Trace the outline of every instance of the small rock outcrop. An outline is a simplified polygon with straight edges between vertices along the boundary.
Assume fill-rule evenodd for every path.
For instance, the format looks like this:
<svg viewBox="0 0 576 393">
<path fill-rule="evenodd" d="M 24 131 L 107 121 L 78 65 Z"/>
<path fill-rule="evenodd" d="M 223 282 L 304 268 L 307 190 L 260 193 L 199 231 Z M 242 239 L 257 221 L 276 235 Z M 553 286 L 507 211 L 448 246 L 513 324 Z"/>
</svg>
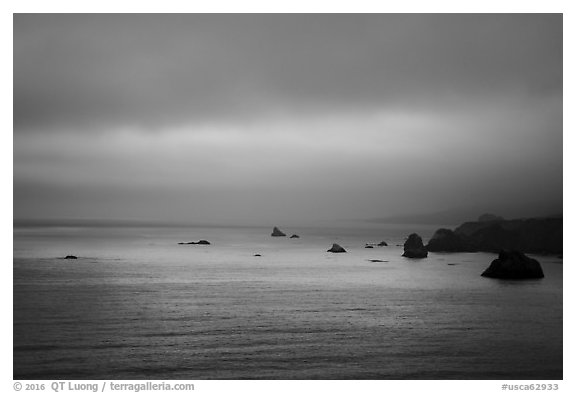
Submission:
<svg viewBox="0 0 576 393">
<path fill-rule="evenodd" d="M 208 245 L 212 244 L 208 241 L 206 240 L 201 240 L 197 242 L 191 241 L 193 242 L 180 242 L 177 244 L 182 245 Z"/>
<path fill-rule="evenodd" d="M 504 279 L 536 279 L 543 278 L 544 274 L 539 262 L 536 260 L 528 257 L 522 253 L 517 251 L 501 251 L 499 255 L 481 275 L 484 277 Z"/>
<path fill-rule="evenodd" d="M 300 238 L 300 236 L 296 234 L 294 234 L 290 236 L 291 240 L 293 238 Z"/>
<path fill-rule="evenodd" d="M 339 245 L 335 243 L 332 246 L 327 252 L 338 253 L 345 253 L 346 251 L 344 248 Z"/>
<path fill-rule="evenodd" d="M 287 235 L 281 231 L 276 227 L 274 227 L 271 236 L 274 237 L 282 237 Z"/>
<path fill-rule="evenodd" d="M 428 253 L 426 249 L 423 244 L 422 239 L 418 234 L 414 233 L 408 236 L 408 238 L 404 244 L 404 253 L 401 255 L 408 258 L 426 258 Z"/>
<path fill-rule="evenodd" d="M 377 244 L 379 247 L 385 246 L 389 246 L 388 245 L 385 241 L 381 241 L 381 242 Z"/>
<path fill-rule="evenodd" d="M 254 254 L 254 257 L 260 257 L 263 255 L 259 254 Z"/>
<path fill-rule="evenodd" d="M 73 255 L 68 255 L 63 259 L 78 259 L 78 257 Z"/>
<path fill-rule="evenodd" d="M 371 245 L 366 245 L 365 248 L 369 248 L 372 249 L 375 248 Z"/>
</svg>

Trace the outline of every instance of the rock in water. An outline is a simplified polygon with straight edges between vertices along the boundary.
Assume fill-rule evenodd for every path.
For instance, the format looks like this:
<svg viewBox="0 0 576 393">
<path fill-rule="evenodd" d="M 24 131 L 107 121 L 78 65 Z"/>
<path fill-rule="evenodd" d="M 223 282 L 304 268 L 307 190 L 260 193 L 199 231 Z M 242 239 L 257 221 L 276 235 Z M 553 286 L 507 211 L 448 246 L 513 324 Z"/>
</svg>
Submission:
<svg viewBox="0 0 576 393">
<path fill-rule="evenodd" d="M 506 279 L 532 279 L 543 278 L 544 276 L 541 266 L 537 260 L 527 257 L 523 253 L 516 251 L 501 251 L 499 255 L 481 275 L 484 277 Z"/>
<path fill-rule="evenodd" d="M 382 242 L 378 243 L 379 248 L 380 247 L 384 246 L 388 246 L 388 244 L 384 241 L 380 241 Z"/>
<path fill-rule="evenodd" d="M 472 251 L 472 247 L 468 245 L 464 237 L 460 236 L 453 231 L 449 229 L 442 228 L 437 230 L 433 236 L 429 241 L 426 247 L 428 251 L 437 252 L 463 252 Z"/>
<path fill-rule="evenodd" d="M 366 245 L 365 248 L 371 248 L 369 249 L 375 248 L 371 245 Z"/>
<path fill-rule="evenodd" d="M 344 248 L 339 245 L 335 243 L 332 246 L 327 252 L 338 253 L 345 253 L 346 251 Z"/>
<path fill-rule="evenodd" d="M 274 227 L 271 236 L 276 237 L 282 237 L 287 235 L 281 231 L 276 227 Z"/>
<path fill-rule="evenodd" d="M 254 254 L 254 257 L 260 257 L 263 255 L 256 253 L 258 254 Z"/>
<path fill-rule="evenodd" d="M 402 256 L 409 258 L 426 258 L 428 253 L 428 252 L 424 246 L 421 237 L 415 233 L 408 236 L 408 238 L 404 244 L 404 252 Z"/>
<path fill-rule="evenodd" d="M 76 256 L 72 255 L 68 255 L 64 258 L 67 259 L 78 259 Z"/>
<path fill-rule="evenodd" d="M 296 234 L 294 234 L 289 237 L 291 238 L 300 238 L 300 236 Z"/>
<path fill-rule="evenodd" d="M 211 243 L 209 241 L 205 240 L 201 240 L 197 242 L 196 243 L 196 244 L 201 245 L 210 245 Z"/>
</svg>

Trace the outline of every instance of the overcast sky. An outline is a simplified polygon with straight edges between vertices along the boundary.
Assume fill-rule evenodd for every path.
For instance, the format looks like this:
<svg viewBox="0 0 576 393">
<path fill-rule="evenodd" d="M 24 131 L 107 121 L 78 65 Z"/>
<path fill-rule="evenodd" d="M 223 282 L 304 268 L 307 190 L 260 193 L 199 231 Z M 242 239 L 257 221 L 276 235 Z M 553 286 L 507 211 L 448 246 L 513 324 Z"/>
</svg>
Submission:
<svg viewBox="0 0 576 393">
<path fill-rule="evenodd" d="M 562 15 L 21 15 L 14 15 L 14 217 L 19 218 L 114 218 L 215 223 L 279 225 L 311 224 L 328 220 L 373 218 L 472 207 L 507 216 L 562 212 Z"/>
</svg>

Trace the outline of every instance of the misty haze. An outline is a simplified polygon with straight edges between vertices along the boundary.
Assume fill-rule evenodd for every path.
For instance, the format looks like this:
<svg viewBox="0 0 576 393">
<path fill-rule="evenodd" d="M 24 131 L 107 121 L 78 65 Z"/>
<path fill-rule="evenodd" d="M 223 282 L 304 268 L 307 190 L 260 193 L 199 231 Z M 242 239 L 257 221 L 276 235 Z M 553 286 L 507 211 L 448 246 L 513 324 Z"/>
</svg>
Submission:
<svg viewBox="0 0 576 393">
<path fill-rule="evenodd" d="M 14 379 L 562 379 L 562 93 L 562 14 L 14 14 L 14 163 Z"/>
</svg>

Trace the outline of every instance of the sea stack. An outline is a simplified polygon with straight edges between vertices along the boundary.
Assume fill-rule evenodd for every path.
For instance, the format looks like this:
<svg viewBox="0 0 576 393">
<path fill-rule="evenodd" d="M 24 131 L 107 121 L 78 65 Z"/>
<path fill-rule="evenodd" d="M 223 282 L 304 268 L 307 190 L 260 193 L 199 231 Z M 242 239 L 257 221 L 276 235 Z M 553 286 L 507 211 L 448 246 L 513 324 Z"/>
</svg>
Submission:
<svg viewBox="0 0 576 393">
<path fill-rule="evenodd" d="M 413 258 L 417 259 L 422 258 L 426 258 L 428 253 L 426 249 L 423 244 L 422 238 L 418 234 L 414 233 L 410 234 L 408 238 L 404 244 L 404 252 L 402 256 L 409 258 Z"/>
<path fill-rule="evenodd" d="M 332 246 L 327 252 L 338 253 L 345 253 L 346 251 L 344 248 L 339 245 L 335 243 Z"/>
<path fill-rule="evenodd" d="M 528 257 L 522 253 L 517 251 L 501 251 L 499 255 L 481 275 L 484 277 L 504 279 L 536 279 L 543 278 L 544 276 L 540 263 L 536 260 Z"/>
<path fill-rule="evenodd" d="M 287 235 L 281 231 L 276 227 L 274 227 L 271 236 L 274 237 L 283 237 Z"/>
</svg>

